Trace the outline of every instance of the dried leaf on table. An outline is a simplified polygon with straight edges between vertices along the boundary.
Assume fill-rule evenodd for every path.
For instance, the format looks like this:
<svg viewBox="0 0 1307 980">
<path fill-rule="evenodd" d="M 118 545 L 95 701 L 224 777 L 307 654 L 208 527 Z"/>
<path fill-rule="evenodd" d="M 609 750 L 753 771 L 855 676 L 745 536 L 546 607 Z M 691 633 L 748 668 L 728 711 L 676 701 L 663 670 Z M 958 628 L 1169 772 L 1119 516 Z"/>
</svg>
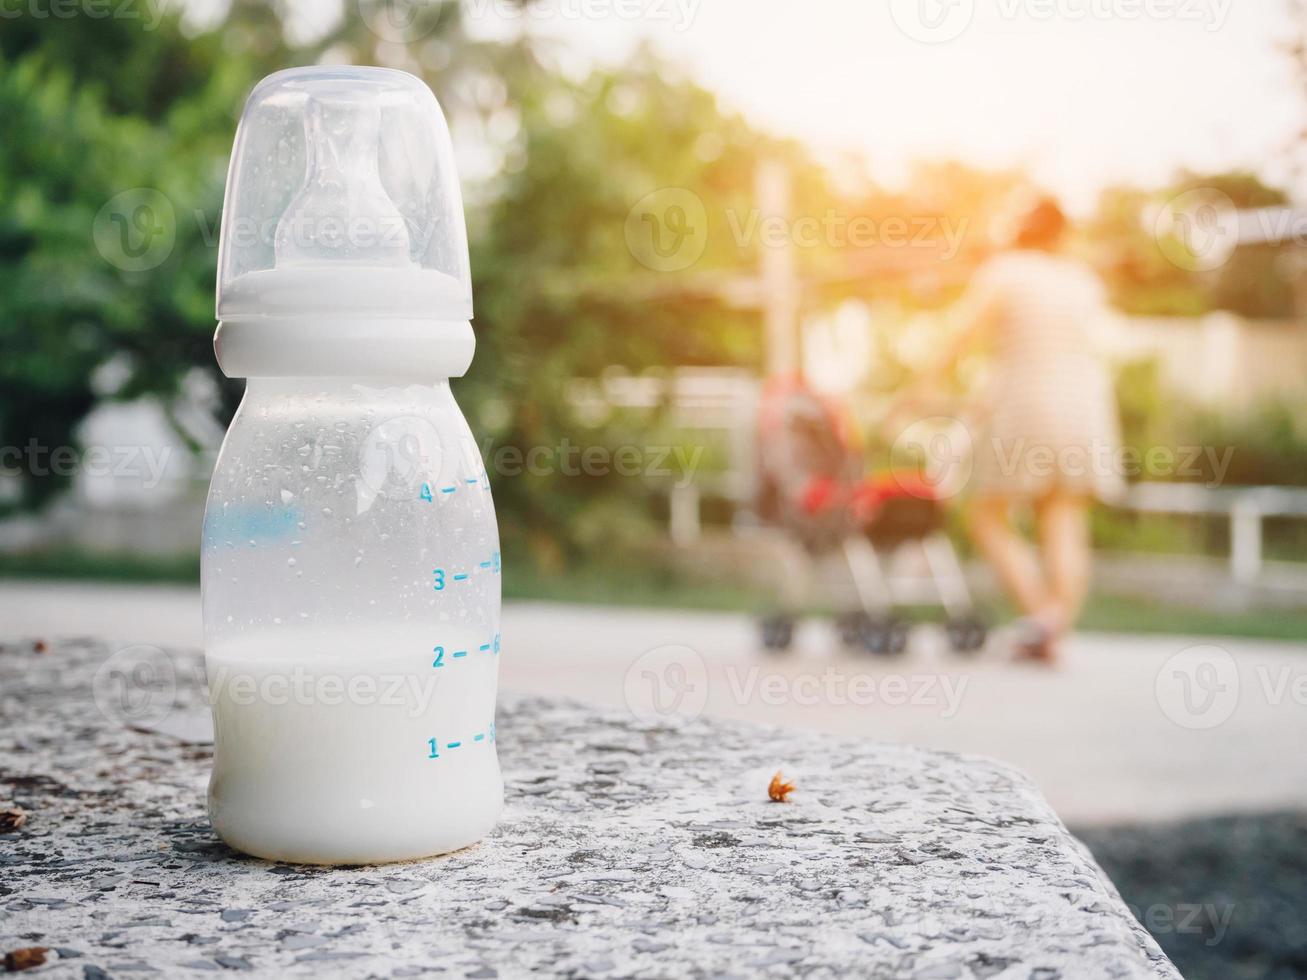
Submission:
<svg viewBox="0 0 1307 980">
<path fill-rule="evenodd" d="M 795 784 L 785 780 L 782 772 L 778 770 L 772 778 L 768 788 L 768 794 L 770 799 L 775 802 L 789 802 L 788 798 L 795 788 Z"/>
</svg>

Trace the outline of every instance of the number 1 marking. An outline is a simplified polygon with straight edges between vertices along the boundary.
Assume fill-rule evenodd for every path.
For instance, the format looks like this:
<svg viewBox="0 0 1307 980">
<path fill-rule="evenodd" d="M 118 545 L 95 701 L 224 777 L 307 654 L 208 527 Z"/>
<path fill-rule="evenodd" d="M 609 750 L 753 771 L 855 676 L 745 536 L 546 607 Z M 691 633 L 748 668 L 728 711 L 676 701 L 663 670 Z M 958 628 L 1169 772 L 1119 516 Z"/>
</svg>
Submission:
<svg viewBox="0 0 1307 980">
<path fill-rule="evenodd" d="M 436 738 L 428 739 L 429 753 L 428 759 L 435 759 L 439 758 L 438 749 L 438 743 Z"/>
</svg>

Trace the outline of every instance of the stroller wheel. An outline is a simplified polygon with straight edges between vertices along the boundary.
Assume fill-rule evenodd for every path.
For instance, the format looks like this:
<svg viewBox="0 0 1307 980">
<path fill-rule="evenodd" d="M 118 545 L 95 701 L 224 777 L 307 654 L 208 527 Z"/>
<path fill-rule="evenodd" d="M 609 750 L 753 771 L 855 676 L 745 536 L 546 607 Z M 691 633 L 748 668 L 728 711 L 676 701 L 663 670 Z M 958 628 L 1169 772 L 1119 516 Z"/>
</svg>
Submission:
<svg viewBox="0 0 1307 980">
<path fill-rule="evenodd" d="M 899 656 L 906 650 L 909 633 L 909 625 L 902 620 L 892 617 L 876 620 L 868 619 L 864 630 L 862 644 L 867 651 L 877 656 Z"/>
<path fill-rule="evenodd" d="M 988 631 L 985 622 L 978 617 L 973 615 L 950 620 L 946 628 L 949 642 L 953 651 L 960 654 L 972 654 L 981 650 L 986 643 Z"/>
<path fill-rule="evenodd" d="M 846 648 L 859 648 L 864 646 L 866 637 L 871 624 L 871 618 L 864 613 L 858 612 L 843 614 L 836 619 L 836 629 L 841 642 Z"/>
<path fill-rule="evenodd" d="M 795 623 L 792 618 L 782 615 L 765 617 L 760 624 L 760 632 L 763 645 L 766 650 L 776 652 L 785 652 L 792 646 Z"/>
</svg>

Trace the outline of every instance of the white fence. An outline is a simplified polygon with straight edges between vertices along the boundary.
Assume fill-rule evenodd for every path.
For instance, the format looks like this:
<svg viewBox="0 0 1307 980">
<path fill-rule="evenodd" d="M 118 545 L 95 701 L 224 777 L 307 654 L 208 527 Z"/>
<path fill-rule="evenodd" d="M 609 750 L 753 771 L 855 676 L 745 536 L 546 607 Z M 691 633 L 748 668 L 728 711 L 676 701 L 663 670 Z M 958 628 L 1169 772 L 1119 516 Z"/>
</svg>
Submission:
<svg viewBox="0 0 1307 980">
<path fill-rule="evenodd" d="M 1238 409 L 1247 408 L 1263 400 L 1280 397 L 1307 399 L 1307 321 L 1250 321 L 1225 313 L 1214 313 L 1201 318 L 1175 318 L 1113 317 L 1108 326 L 1107 344 L 1115 361 L 1156 358 L 1165 387 L 1189 401 Z"/>
<path fill-rule="evenodd" d="M 669 532 L 675 544 L 690 546 L 701 538 L 701 502 L 705 494 L 747 506 L 753 494 L 754 426 L 759 383 L 752 374 L 738 370 L 693 369 L 676 372 L 666 379 L 617 376 L 584 384 L 574 392 L 574 403 L 593 411 L 602 406 L 647 409 L 667 403 L 678 426 L 704 433 L 724 444 L 728 464 L 724 471 L 699 478 L 694 483 L 669 488 Z M 1274 487 L 1213 487 L 1176 483 L 1143 483 L 1134 485 L 1120 507 L 1128 511 L 1164 515 L 1199 515 L 1220 517 L 1229 521 L 1231 546 L 1229 565 L 1231 578 L 1242 585 L 1256 582 L 1263 569 L 1264 522 L 1269 516 L 1307 520 L 1307 489 Z M 1191 338 L 1186 348 L 1176 325 L 1169 321 L 1136 322 L 1135 352 L 1158 351 L 1175 344 L 1197 359 L 1195 363 L 1180 362 L 1169 365 L 1182 376 L 1188 371 L 1191 392 L 1211 396 L 1220 359 Z M 1259 358 L 1303 342 L 1300 336 L 1289 340 L 1268 326 L 1266 336 L 1258 336 L 1259 325 L 1235 342 L 1243 350 L 1261 351 Z M 1231 324 L 1219 320 L 1199 327 L 1189 321 L 1185 329 L 1207 331 L 1220 339 L 1205 342 L 1229 346 Z M 1289 374 L 1263 366 L 1262 378 L 1290 384 Z M 1302 371 L 1292 382 L 1302 385 Z M 1203 367 L 1208 356 L 1216 363 Z"/>
</svg>

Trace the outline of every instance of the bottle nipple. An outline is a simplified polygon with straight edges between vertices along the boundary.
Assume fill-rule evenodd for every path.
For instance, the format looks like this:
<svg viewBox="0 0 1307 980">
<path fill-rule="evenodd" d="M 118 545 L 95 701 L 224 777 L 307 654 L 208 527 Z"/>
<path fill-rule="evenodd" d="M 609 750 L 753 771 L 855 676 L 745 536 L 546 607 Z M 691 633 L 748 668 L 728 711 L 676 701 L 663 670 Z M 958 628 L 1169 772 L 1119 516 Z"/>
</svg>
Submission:
<svg viewBox="0 0 1307 980">
<path fill-rule="evenodd" d="M 379 105 L 368 100 L 311 100 L 306 118 L 307 179 L 278 223 L 274 242 L 277 269 L 347 263 L 356 266 L 413 267 L 407 223 L 381 183 L 378 165 L 381 120 Z"/>
</svg>

